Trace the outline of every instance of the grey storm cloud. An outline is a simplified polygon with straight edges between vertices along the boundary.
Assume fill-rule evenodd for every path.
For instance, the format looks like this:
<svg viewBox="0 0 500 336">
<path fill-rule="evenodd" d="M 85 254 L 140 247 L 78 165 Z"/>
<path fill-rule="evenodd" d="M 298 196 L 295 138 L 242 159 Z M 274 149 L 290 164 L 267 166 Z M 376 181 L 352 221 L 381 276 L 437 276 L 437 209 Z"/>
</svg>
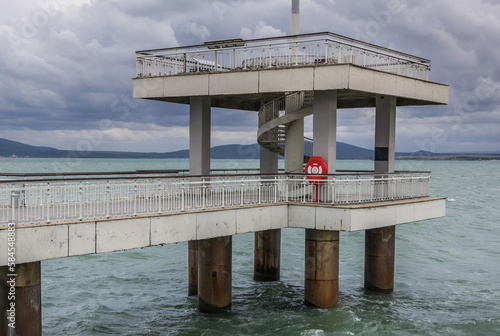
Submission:
<svg viewBox="0 0 500 336">
<path fill-rule="evenodd" d="M 48 0 L 7 0 L 0 14 L 0 97 L 1 137 L 28 143 L 58 147 L 73 146 L 90 133 L 102 132 L 96 150 L 168 151 L 187 147 L 188 107 L 183 105 L 131 99 L 132 79 L 135 75 L 135 51 L 198 44 L 204 41 L 238 37 L 253 38 L 290 34 L 290 0 L 142 1 Z M 426 58 L 432 61 L 431 80 L 451 84 L 450 106 L 398 109 L 398 150 L 413 150 L 424 149 L 421 144 L 434 141 L 434 151 L 499 150 L 500 130 L 500 71 L 497 58 L 500 53 L 500 5 L 493 1 L 454 1 L 380 0 L 357 2 L 346 0 L 301 0 L 301 32 L 330 31 Z M 256 142 L 256 113 L 249 112 L 215 109 L 212 118 L 214 144 Z M 366 147 L 373 146 L 373 110 L 339 111 L 339 140 Z M 432 140 L 437 131 L 446 134 L 438 141 Z M 306 133 L 311 134 L 311 120 L 306 123 Z"/>
</svg>

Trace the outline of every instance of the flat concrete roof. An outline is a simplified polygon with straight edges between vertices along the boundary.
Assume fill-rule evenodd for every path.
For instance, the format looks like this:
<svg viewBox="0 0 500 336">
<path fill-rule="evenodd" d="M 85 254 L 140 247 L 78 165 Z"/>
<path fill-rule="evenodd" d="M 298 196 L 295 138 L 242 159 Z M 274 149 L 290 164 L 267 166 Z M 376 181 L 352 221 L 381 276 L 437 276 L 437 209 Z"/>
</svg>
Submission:
<svg viewBox="0 0 500 336">
<path fill-rule="evenodd" d="M 226 72 L 183 74 L 160 77 L 142 77 L 133 79 L 133 88 L 134 98 L 149 99 L 175 103 L 188 104 L 191 96 L 210 96 L 212 107 L 254 111 L 258 111 L 262 103 L 281 97 L 287 92 L 302 91 L 338 90 L 338 108 L 358 108 L 375 107 L 375 96 L 380 95 L 397 96 L 397 106 L 439 105 L 448 104 L 449 87 L 448 85 L 368 68 L 353 64 L 318 64 L 299 67 L 281 68 L 277 69 L 269 68 L 254 70 L 237 70 Z"/>
</svg>

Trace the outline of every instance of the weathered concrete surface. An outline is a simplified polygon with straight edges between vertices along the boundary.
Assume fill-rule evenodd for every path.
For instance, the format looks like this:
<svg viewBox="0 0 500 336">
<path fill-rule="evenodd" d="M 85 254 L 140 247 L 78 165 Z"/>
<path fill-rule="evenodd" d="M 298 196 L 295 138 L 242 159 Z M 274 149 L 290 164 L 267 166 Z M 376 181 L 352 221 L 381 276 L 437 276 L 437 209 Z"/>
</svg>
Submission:
<svg viewBox="0 0 500 336">
<path fill-rule="evenodd" d="M 18 226 L 16 230 L 16 262 L 23 263 L 85 254 L 100 253 L 202 239 L 206 239 L 243 233 L 284 228 L 295 228 L 337 231 L 359 231 L 441 217 L 445 216 L 445 199 L 428 197 L 420 199 L 342 206 L 294 204 L 282 204 L 190 212 L 153 216 L 103 220 L 84 222 Z M 0 254 L 0 266 L 7 265 L 7 249 L 1 249 Z M 0 242 L 7 242 L 7 227 L 1 227 L 0 232 Z"/>
<path fill-rule="evenodd" d="M 305 243 L 305 304 L 323 308 L 335 306 L 338 302 L 339 255 L 339 231 L 330 231 L 307 229 Z"/>
<path fill-rule="evenodd" d="M 13 272 L 6 266 L 0 267 L 0 317 L 0 336 L 40 336 L 42 333 L 42 317 L 41 294 L 41 262 L 32 262 L 34 263 L 17 264 Z M 18 274 L 14 278 L 10 274 Z M 6 318 L 11 316 L 11 319 Z"/>
<path fill-rule="evenodd" d="M 375 95 L 388 95 L 397 97 L 397 106 L 448 104 L 449 85 L 428 81 L 367 68 L 351 64 L 331 64 L 277 69 L 267 69 L 212 73 L 191 74 L 149 78 L 133 78 L 134 92 L 134 98 L 150 99 L 188 104 L 191 96 L 212 96 L 212 107 L 218 107 L 256 111 L 260 106 L 262 99 L 269 100 L 282 96 L 285 92 L 300 91 L 338 90 L 338 108 L 369 107 L 375 107 Z"/>
</svg>

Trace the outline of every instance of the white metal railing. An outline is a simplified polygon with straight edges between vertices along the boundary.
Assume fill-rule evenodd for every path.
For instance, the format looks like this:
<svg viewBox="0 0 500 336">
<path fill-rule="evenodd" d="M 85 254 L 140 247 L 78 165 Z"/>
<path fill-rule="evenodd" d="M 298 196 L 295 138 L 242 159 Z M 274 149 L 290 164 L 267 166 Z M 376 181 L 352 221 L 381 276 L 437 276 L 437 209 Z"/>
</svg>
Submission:
<svg viewBox="0 0 500 336">
<path fill-rule="evenodd" d="M 303 91 L 301 92 L 292 92 L 281 97 L 275 99 L 264 104 L 259 110 L 258 119 L 259 123 L 259 127 L 270 121 L 284 116 L 287 114 L 295 112 L 305 108 L 312 107 L 314 96 L 313 91 L 309 91 L 305 92 Z"/>
<path fill-rule="evenodd" d="M 421 79 L 428 80 L 430 68 L 430 61 L 422 58 L 328 32 L 308 34 L 290 36 L 232 42 L 224 41 L 207 42 L 202 45 L 183 47 L 140 51 L 136 52 L 136 77 L 153 77 L 192 73 L 233 71 L 242 70 L 253 70 L 265 68 L 276 68 L 322 64 L 351 63 L 366 67 Z"/>
<path fill-rule="evenodd" d="M 274 175 L 222 175 L 178 177 L 149 177 L 102 179 L 65 179 L 42 181 L 37 180 L 0 182 L 0 226 L 13 222 L 20 224 L 73 221 L 159 214 L 197 210 L 277 203 L 300 203 L 343 204 L 362 203 L 423 197 L 429 196 L 430 172 L 407 172 L 402 173 L 380 175 L 368 174 L 347 174 L 327 175 L 321 183 L 315 184 L 310 182 L 305 175 L 278 174 Z M 319 195 L 316 201 L 316 189 Z"/>
<path fill-rule="evenodd" d="M 283 96 L 266 103 L 259 109 L 258 118 L 259 128 L 257 141 L 261 146 L 279 154 L 284 156 L 285 145 L 286 125 L 300 118 L 303 118 L 303 115 L 296 115 L 293 117 L 288 117 L 286 121 L 282 118 L 304 109 L 312 107 L 315 92 L 311 91 L 303 92 L 292 92 Z M 306 138 L 304 145 L 304 155 L 308 157 L 312 156 L 312 139 Z M 271 126 L 265 124 L 277 119 L 283 122 L 279 124 L 274 121 Z"/>
</svg>

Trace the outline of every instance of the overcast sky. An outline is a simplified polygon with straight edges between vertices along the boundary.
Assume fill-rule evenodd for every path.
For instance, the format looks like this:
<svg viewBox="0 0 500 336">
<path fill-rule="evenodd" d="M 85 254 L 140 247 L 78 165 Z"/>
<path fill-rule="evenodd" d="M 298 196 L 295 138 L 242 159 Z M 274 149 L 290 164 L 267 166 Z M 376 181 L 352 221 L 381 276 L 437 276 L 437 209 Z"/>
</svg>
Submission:
<svg viewBox="0 0 500 336">
<path fill-rule="evenodd" d="M 132 79 L 135 75 L 135 51 L 196 44 L 209 40 L 240 37 L 246 39 L 291 34 L 291 0 L 140 0 L 3 0 L 0 16 L 0 137 L 31 144 L 74 150 L 167 151 L 188 148 L 188 107 L 183 105 L 132 99 Z M 362 1 L 340 0 L 301 0 L 300 32 L 305 33 L 327 31 L 356 38 L 432 60 L 431 80 L 450 84 L 450 106 L 398 108 L 396 144 L 398 151 L 430 150 L 437 152 L 460 151 L 500 151 L 500 3 L 496 0 L 380 0 Z M 247 144 L 256 142 L 257 118 L 255 113 L 214 108 L 212 120 L 212 145 L 235 143 Z M 367 148 L 373 148 L 374 109 L 338 110 L 338 140 Z M 306 135 L 312 136 L 312 121 L 310 117 L 306 121 Z"/>
</svg>

